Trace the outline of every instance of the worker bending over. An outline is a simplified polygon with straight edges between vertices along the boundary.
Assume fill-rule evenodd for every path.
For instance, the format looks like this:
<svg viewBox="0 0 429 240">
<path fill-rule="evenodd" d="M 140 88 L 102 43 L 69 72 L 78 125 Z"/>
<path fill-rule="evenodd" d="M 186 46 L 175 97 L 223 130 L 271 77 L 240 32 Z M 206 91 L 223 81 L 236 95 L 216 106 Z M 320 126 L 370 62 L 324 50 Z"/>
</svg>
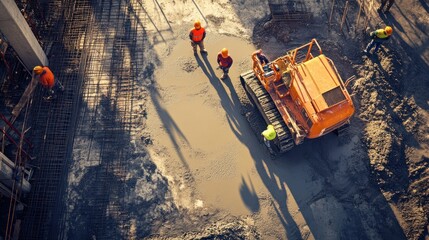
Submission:
<svg viewBox="0 0 429 240">
<path fill-rule="evenodd" d="M 35 77 L 38 77 L 40 83 L 46 90 L 47 88 L 48 96 L 44 97 L 45 100 L 49 100 L 57 98 L 56 97 L 56 93 L 59 91 L 64 91 L 64 87 L 62 85 L 59 81 L 55 79 L 54 75 L 50 69 L 46 66 L 35 66 L 33 70 Z"/>
<path fill-rule="evenodd" d="M 379 29 L 370 33 L 370 37 L 372 38 L 372 41 L 369 43 L 364 51 L 364 53 L 369 53 L 371 49 L 375 46 L 374 52 L 372 53 L 376 53 L 381 45 L 389 39 L 393 31 L 391 27 L 389 26 L 387 26 L 383 29 Z"/>
<path fill-rule="evenodd" d="M 223 73 L 221 77 L 222 80 L 226 79 L 228 76 L 229 70 L 233 63 L 233 59 L 229 56 L 228 51 L 228 49 L 224 48 L 218 54 L 217 58 L 217 62 L 219 66 L 219 68 L 223 70 Z"/>
</svg>

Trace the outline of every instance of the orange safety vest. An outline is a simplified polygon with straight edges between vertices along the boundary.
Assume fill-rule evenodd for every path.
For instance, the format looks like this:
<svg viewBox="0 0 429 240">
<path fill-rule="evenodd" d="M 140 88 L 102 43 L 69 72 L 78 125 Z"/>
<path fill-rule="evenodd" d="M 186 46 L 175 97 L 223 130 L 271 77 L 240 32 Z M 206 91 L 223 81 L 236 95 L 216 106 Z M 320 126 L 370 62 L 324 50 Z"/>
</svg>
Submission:
<svg viewBox="0 0 429 240">
<path fill-rule="evenodd" d="M 203 40 L 204 32 L 205 34 L 205 30 L 202 26 L 201 28 L 197 30 L 198 29 L 193 28 L 191 31 L 192 39 L 192 41 L 197 42 L 199 42 Z"/>
<path fill-rule="evenodd" d="M 53 87 L 55 82 L 53 73 L 52 72 L 47 66 L 43 67 L 43 71 L 39 76 L 39 80 L 42 85 L 43 86 L 50 89 L 51 88 Z"/>
</svg>

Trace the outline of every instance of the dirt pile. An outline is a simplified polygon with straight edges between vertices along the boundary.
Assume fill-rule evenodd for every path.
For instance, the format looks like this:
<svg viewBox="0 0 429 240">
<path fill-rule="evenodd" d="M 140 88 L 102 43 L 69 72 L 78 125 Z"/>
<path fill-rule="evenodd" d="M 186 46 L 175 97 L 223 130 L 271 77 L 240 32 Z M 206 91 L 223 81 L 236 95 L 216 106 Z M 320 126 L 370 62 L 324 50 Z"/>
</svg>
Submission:
<svg viewBox="0 0 429 240">
<path fill-rule="evenodd" d="M 362 66 L 357 69 L 361 76 L 355 85 L 357 94 L 360 100 L 360 107 L 359 118 L 366 123 L 364 131 L 363 141 L 367 148 L 370 164 L 375 182 L 377 183 L 386 199 L 398 209 L 397 216 L 408 239 L 418 239 L 423 236 L 428 223 L 429 201 L 428 183 L 427 179 L 428 175 L 428 158 L 422 156 L 418 157 L 416 153 L 424 142 L 426 128 L 421 110 L 417 105 L 413 96 L 407 96 L 402 90 L 404 84 L 408 84 L 406 79 L 413 76 L 416 71 L 416 66 L 410 62 L 404 61 L 397 52 L 384 48 L 379 54 L 368 57 L 364 57 Z"/>
</svg>

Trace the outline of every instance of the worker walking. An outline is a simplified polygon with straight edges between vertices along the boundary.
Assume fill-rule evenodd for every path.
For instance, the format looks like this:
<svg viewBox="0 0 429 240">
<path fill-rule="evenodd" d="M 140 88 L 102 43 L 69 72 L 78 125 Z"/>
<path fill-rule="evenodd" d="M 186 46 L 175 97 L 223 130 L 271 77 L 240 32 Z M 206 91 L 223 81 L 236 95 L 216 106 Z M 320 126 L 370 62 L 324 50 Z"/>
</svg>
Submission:
<svg viewBox="0 0 429 240">
<path fill-rule="evenodd" d="M 50 69 L 46 66 L 35 66 L 33 70 L 35 77 L 38 77 L 39 79 L 40 84 L 48 91 L 48 96 L 44 97 L 45 100 L 49 100 L 54 99 L 56 98 L 56 94 L 58 91 L 62 92 L 64 91 L 64 87 L 62 85 L 59 81 L 55 79 L 54 75 Z"/>
<path fill-rule="evenodd" d="M 263 137 L 264 143 L 267 147 L 272 155 L 274 152 L 272 148 L 271 143 L 276 137 L 276 133 L 273 125 L 269 124 L 271 125 L 268 125 L 266 130 L 264 130 L 261 134 Z"/>
<path fill-rule="evenodd" d="M 374 54 L 375 53 L 376 53 L 381 45 L 382 44 L 389 39 L 393 31 L 391 27 L 389 26 L 387 26 L 383 29 L 379 29 L 370 33 L 370 37 L 372 38 L 372 41 L 369 43 L 364 51 L 364 53 L 369 53 L 371 49 L 375 46 Z"/>
<path fill-rule="evenodd" d="M 384 7 L 385 6 L 388 1 L 389 3 L 387 5 L 386 9 L 385 9 L 384 13 L 388 13 L 390 9 L 394 3 L 394 0 L 381 0 L 381 4 L 379 8 L 377 10 L 378 12 L 382 12 Z"/>
<path fill-rule="evenodd" d="M 217 62 L 219 66 L 219 68 L 223 70 L 223 73 L 220 79 L 224 80 L 225 79 L 228 77 L 229 70 L 233 63 L 233 59 L 229 56 L 228 49 L 224 48 L 218 54 L 217 58 Z"/>
<path fill-rule="evenodd" d="M 195 54 L 197 51 L 197 45 L 199 46 L 201 54 L 202 53 L 207 53 L 207 52 L 204 46 L 204 40 L 206 36 L 205 28 L 201 27 L 201 24 L 199 20 L 196 20 L 194 23 L 194 28 L 190 30 L 189 37 L 191 41 L 191 45 L 193 48 Z"/>
</svg>

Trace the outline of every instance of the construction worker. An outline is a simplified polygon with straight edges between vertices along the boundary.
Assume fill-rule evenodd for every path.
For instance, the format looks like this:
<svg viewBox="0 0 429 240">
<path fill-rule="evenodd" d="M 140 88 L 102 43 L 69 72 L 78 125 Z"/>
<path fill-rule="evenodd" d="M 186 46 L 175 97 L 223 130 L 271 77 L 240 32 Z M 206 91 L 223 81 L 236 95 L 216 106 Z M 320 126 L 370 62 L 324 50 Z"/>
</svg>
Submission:
<svg viewBox="0 0 429 240">
<path fill-rule="evenodd" d="M 38 77 L 40 83 L 44 88 L 48 90 L 48 96 L 44 98 L 46 99 L 44 100 L 48 100 L 56 98 L 56 92 L 60 91 L 64 91 L 64 88 L 61 83 L 57 80 L 55 78 L 51 70 L 46 66 L 35 66 L 33 70 L 35 77 Z"/>
<path fill-rule="evenodd" d="M 219 68 L 223 70 L 223 73 L 221 77 L 222 80 L 226 79 L 228 76 L 228 74 L 229 70 L 233 63 L 233 59 L 229 56 L 228 49 L 224 48 L 218 54 L 217 58 L 217 62 L 219 66 Z"/>
<path fill-rule="evenodd" d="M 261 49 L 257 50 L 252 54 L 255 54 L 260 62 L 262 66 L 263 66 L 269 63 L 269 62 L 268 58 L 264 55 Z"/>
<path fill-rule="evenodd" d="M 379 8 L 377 10 L 378 12 L 382 12 L 384 7 L 385 6 L 388 1 L 389 3 L 386 8 L 384 12 L 384 13 L 388 13 L 390 9 L 394 3 L 394 0 L 381 0 L 381 4 Z"/>
<path fill-rule="evenodd" d="M 205 28 L 201 27 L 201 24 L 199 20 L 196 20 L 194 23 L 194 28 L 190 30 L 189 37 L 191 41 L 191 45 L 193 48 L 195 54 L 197 50 L 197 45 L 199 46 L 201 54 L 202 53 L 207 53 L 206 49 L 204 47 L 204 40 L 206 36 Z"/>
<path fill-rule="evenodd" d="M 381 45 L 383 43 L 389 39 L 393 31 L 393 29 L 389 26 L 387 26 L 383 29 L 379 29 L 370 33 L 370 37 L 372 38 L 372 41 L 369 43 L 364 51 L 364 53 L 369 53 L 371 49 L 375 46 L 374 54 L 375 53 L 376 53 Z"/>
<path fill-rule="evenodd" d="M 272 155 L 274 152 L 271 146 L 271 141 L 273 141 L 276 137 L 276 133 L 273 125 L 269 124 L 271 125 L 268 125 L 266 130 L 265 130 L 260 134 L 263 136 L 264 142 L 267 147 Z"/>
</svg>

